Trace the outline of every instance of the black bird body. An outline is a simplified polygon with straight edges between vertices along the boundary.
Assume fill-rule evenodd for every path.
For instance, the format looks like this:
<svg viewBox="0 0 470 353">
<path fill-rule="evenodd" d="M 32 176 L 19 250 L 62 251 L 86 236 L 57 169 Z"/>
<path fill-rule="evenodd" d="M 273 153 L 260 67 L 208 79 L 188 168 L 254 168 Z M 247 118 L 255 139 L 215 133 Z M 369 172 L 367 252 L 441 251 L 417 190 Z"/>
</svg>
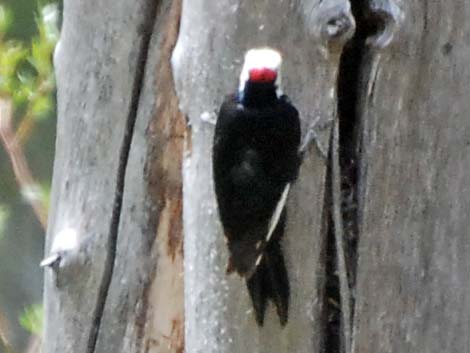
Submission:
<svg viewBox="0 0 470 353">
<path fill-rule="evenodd" d="M 282 324 L 287 323 L 287 317 L 289 294 L 289 285 L 280 243 L 284 230 L 285 216 L 285 203 L 290 184 L 296 179 L 300 163 L 299 148 L 301 136 L 298 112 L 285 96 L 277 96 L 275 82 L 252 82 L 248 79 L 242 92 L 227 97 L 221 107 L 216 125 L 213 148 L 213 168 L 216 196 L 221 220 L 227 241 L 230 255 L 228 272 L 236 271 L 246 279 L 251 298 L 255 309 L 257 322 L 262 325 L 268 298 L 274 301 Z"/>
</svg>

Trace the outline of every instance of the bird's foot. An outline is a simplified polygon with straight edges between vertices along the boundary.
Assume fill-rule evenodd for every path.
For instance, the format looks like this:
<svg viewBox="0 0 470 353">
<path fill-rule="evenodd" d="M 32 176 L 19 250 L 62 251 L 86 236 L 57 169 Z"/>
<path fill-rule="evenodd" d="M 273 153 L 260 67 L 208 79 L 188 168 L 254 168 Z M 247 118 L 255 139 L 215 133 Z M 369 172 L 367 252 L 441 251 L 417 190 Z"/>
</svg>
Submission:
<svg viewBox="0 0 470 353">
<path fill-rule="evenodd" d="M 325 147 L 320 143 L 317 132 L 322 131 L 330 127 L 333 122 L 333 118 L 319 124 L 321 116 L 317 116 L 312 123 L 311 123 L 299 149 L 299 153 L 302 159 L 312 143 L 314 143 L 321 156 L 326 160 L 328 159 L 327 147 Z"/>
<path fill-rule="evenodd" d="M 217 112 L 213 111 L 215 112 L 204 111 L 200 116 L 200 119 L 204 122 L 211 125 L 215 126 L 216 125 L 217 117 Z"/>
</svg>

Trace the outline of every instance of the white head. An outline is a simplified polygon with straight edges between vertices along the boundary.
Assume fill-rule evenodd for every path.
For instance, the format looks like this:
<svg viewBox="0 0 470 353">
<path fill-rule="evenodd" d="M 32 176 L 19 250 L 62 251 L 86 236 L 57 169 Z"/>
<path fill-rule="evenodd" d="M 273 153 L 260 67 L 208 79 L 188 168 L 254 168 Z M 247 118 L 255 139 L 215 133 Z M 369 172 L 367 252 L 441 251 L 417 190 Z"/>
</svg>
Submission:
<svg viewBox="0 0 470 353">
<path fill-rule="evenodd" d="M 270 48 L 259 48 L 255 49 L 250 49 L 245 55 L 244 63 L 240 77 L 239 92 L 243 92 L 247 81 L 260 82 L 272 82 L 276 85 L 278 96 L 281 94 L 281 90 L 280 86 L 281 82 L 281 70 L 282 58 L 279 52 Z"/>
</svg>

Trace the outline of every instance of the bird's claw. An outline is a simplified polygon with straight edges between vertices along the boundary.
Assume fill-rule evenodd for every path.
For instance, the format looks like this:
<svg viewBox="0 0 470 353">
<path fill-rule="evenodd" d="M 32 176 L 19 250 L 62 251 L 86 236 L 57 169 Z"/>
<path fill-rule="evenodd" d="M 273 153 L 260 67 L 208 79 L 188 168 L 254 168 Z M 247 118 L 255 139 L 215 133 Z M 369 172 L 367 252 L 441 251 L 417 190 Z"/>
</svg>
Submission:
<svg viewBox="0 0 470 353">
<path fill-rule="evenodd" d="M 318 115 L 310 125 L 304 138 L 299 149 L 299 153 L 302 159 L 312 143 L 314 143 L 321 156 L 326 160 L 328 159 L 328 153 L 325 148 L 320 142 L 318 137 L 317 130 L 322 131 L 330 127 L 333 121 L 332 118 L 328 120 L 319 125 L 320 117 Z"/>
</svg>

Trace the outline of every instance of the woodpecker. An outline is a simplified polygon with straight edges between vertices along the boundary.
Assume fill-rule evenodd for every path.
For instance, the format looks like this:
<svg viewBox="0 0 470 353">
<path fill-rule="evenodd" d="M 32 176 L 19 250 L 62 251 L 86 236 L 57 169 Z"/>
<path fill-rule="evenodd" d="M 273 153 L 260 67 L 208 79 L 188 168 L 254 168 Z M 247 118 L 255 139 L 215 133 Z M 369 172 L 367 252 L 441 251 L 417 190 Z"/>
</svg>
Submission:
<svg viewBox="0 0 470 353">
<path fill-rule="evenodd" d="M 290 102 L 287 96 L 282 94 L 280 85 L 282 57 L 278 51 L 268 48 L 250 49 L 246 54 L 243 67 L 241 72 L 238 92 L 226 97 L 220 109 L 216 123 L 213 145 L 213 170 L 215 190 L 219 213 L 229 251 L 229 261 L 226 273 L 236 272 L 245 278 L 255 313 L 255 318 L 259 326 L 263 325 L 266 307 L 269 299 L 274 303 L 282 326 L 288 321 L 289 283 L 281 247 L 281 242 L 286 220 L 286 211 L 285 206 L 291 185 L 297 177 L 301 159 L 299 150 L 301 139 L 300 121 L 298 111 Z"/>
</svg>

